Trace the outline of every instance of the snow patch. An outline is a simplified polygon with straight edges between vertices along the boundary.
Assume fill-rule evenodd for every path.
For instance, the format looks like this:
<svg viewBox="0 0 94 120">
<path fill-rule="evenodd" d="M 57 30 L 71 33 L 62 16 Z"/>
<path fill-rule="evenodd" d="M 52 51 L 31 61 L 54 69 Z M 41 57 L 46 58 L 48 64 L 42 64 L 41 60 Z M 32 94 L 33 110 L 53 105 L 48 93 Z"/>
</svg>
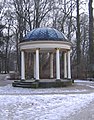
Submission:
<svg viewBox="0 0 94 120">
<path fill-rule="evenodd" d="M 94 83 L 93 81 L 83 80 L 74 80 L 74 82 L 78 82 L 77 83 L 79 82 L 84 83 Z"/>
<path fill-rule="evenodd" d="M 5 120 L 9 119 L 10 120 L 44 120 L 57 120 L 66 119 L 69 115 L 74 114 L 79 111 L 83 108 L 87 106 L 93 99 L 94 101 L 94 95 L 93 93 L 91 94 L 80 94 L 62 95 L 43 95 L 9 95 L 0 95 L 0 119 Z"/>
<path fill-rule="evenodd" d="M 79 89 L 73 90 L 74 89 L 67 90 L 63 88 L 38 89 L 33 89 L 12 87 L 12 85 L 6 85 L 8 86 L 0 87 L 0 120 L 66 120 L 67 118 L 68 117 L 75 114 L 77 112 L 81 112 L 79 111 L 89 105 L 90 102 L 94 101 L 94 93 L 86 94 L 82 94 L 80 93 L 87 90 L 81 89 L 83 90 L 77 90 Z M 86 84 L 89 85 L 87 86 L 93 87 L 93 84 L 91 85 Z M 71 92 L 75 92 L 76 93 L 74 94 L 70 94 Z M 69 94 L 64 94 L 64 93 L 68 93 Z M 79 92 L 79 94 L 77 93 L 76 92 Z"/>
<path fill-rule="evenodd" d="M 8 86 L 0 87 L 0 120 L 63 120 L 61 119 L 66 120 L 70 115 L 74 115 L 75 113 L 80 111 L 81 109 L 85 108 L 88 104 L 94 100 L 94 93 L 88 94 L 80 94 L 82 93 L 76 94 L 69 94 L 74 90 L 64 90 L 63 88 L 59 88 L 41 89 L 31 89 L 17 88 L 10 86 L 12 85 L 6 85 Z M 68 91 L 68 94 L 63 94 L 63 92 L 67 93 Z M 78 89 L 77 92 L 79 91 Z"/>
<path fill-rule="evenodd" d="M 38 89 L 33 89 L 31 88 L 27 89 L 29 88 L 25 88 L 11 87 L 13 86 L 9 84 L 9 85 L 2 87 L 0 87 L 0 94 L 18 94 L 16 95 L 21 94 L 21 95 L 28 94 L 60 94 L 64 93 L 77 92 L 82 93 L 80 92 L 85 92 L 86 90 L 87 89 L 80 90 L 76 89 L 72 90 L 66 90 L 63 88 L 52 88 Z"/>
</svg>

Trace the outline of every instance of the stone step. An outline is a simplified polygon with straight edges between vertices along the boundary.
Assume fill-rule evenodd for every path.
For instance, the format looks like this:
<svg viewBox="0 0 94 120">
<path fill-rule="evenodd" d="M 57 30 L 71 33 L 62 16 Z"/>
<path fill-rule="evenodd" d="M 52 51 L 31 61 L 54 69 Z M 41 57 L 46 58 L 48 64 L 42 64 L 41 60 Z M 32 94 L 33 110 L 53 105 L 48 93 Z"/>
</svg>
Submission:
<svg viewBox="0 0 94 120">
<path fill-rule="evenodd" d="M 35 82 L 31 83 L 33 82 L 29 83 L 31 82 L 27 83 L 17 82 L 13 82 L 12 85 L 13 87 L 17 87 L 30 88 L 37 88 L 38 87 L 38 83 Z"/>
<path fill-rule="evenodd" d="M 28 81 L 30 82 L 26 81 L 14 81 L 12 84 L 13 87 L 17 87 L 30 88 L 50 88 L 54 87 L 52 88 L 57 87 L 65 87 L 71 85 L 72 85 L 72 80 L 67 80 L 65 81 L 42 81 L 34 82 L 30 81 L 32 82 Z"/>
</svg>

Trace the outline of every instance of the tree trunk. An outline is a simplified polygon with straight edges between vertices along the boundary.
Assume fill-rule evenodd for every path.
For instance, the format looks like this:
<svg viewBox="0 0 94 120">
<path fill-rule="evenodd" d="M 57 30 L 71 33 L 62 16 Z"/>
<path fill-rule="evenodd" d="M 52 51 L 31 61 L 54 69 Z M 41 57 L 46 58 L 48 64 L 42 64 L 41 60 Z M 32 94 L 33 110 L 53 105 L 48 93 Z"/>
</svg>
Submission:
<svg viewBox="0 0 94 120">
<path fill-rule="evenodd" d="M 6 46 L 5 59 L 5 73 L 9 73 L 9 58 L 8 53 L 9 41 L 10 38 L 9 37 L 10 25 L 9 23 L 8 30 L 8 36 L 6 38 Z"/>
<path fill-rule="evenodd" d="M 39 21 L 39 6 L 40 0 L 34 0 L 35 4 L 35 17 L 34 15 L 35 19 L 34 23 L 36 24 L 34 24 L 35 26 L 33 27 L 38 28 L 40 26 Z"/>
<path fill-rule="evenodd" d="M 77 45 L 77 77 L 78 79 L 81 75 L 80 68 L 80 64 L 81 54 L 80 41 L 80 21 L 79 8 L 79 0 L 77 0 L 77 5 L 76 3 L 77 7 L 77 29 L 76 33 Z"/>
<path fill-rule="evenodd" d="M 94 77 L 93 69 L 94 65 L 94 47 L 93 34 L 93 10 L 92 6 L 93 0 L 89 0 L 89 73 L 90 77 Z"/>
</svg>

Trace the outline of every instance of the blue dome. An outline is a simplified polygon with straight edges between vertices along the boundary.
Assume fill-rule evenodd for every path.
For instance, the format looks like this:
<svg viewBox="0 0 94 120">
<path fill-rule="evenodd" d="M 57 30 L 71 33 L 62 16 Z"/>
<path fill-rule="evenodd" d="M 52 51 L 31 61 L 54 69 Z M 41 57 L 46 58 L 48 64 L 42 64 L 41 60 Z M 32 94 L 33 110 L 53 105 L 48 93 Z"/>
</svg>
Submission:
<svg viewBox="0 0 94 120">
<path fill-rule="evenodd" d="M 34 29 L 31 31 L 24 37 L 23 42 L 26 41 L 39 41 L 48 40 L 51 41 L 49 40 L 54 41 L 52 40 L 59 41 L 67 41 L 67 39 L 63 33 L 58 31 L 59 30 L 57 30 L 53 28 L 38 28 Z"/>
</svg>

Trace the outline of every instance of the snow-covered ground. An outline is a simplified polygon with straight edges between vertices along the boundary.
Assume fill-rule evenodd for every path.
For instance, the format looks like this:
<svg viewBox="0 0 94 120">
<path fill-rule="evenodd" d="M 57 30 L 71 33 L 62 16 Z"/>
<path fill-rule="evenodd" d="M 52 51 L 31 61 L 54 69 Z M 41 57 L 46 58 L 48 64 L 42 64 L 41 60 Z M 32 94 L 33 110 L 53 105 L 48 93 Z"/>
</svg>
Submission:
<svg viewBox="0 0 94 120">
<path fill-rule="evenodd" d="M 0 120 L 63 120 L 70 115 L 74 114 L 79 111 L 84 107 L 86 107 L 93 99 L 94 101 L 94 94 L 79 94 L 61 95 L 55 95 L 56 94 L 52 95 L 18 95 L 0 95 Z"/>
<path fill-rule="evenodd" d="M 0 87 L 0 94 L 3 95 L 10 94 L 11 95 L 15 95 L 13 94 L 17 95 L 21 94 L 19 95 L 31 95 L 31 94 L 35 95 L 36 93 L 36 95 L 41 94 L 60 94 L 74 92 L 78 92 L 79 93 L 87 91 L 86 89 L 78 90 L 80 89 L 76 89 L 68 90 L 63 88 L 59 88 L 55 89 L 57 88 L 52 88 L 38 89 L 32 89 L 28 88 L 30 89 L 26 88 L 22 88 L 12 87 L 13 86 L 9 84 L 9 85 L 2 87 Z"/>
<path fill-rule="evenodd" d="M 80 92 L 87 91 L 86 89 L 79 90 L 75 89 L 74 90 L 72 89 L 68 90 L 63 88 L 59 88 L 41 89 L 31 89 L 19 88 L 15 88 L 10 85 L 6 85 L 8 86 L 0 87 L 0 120 L 65 120 L 71 115 L 77 114 L 76 113 L 76 112 L 80 112 L 81 109 L 87 107 L 93 100 L 94 102 L 94 92 L 86 93 L 82 93 Z M 72 94 L 72 92 L 75 92 L 75 94 Z M 66 94 L 67 93 L 69 94 Z"/>
</svg>

